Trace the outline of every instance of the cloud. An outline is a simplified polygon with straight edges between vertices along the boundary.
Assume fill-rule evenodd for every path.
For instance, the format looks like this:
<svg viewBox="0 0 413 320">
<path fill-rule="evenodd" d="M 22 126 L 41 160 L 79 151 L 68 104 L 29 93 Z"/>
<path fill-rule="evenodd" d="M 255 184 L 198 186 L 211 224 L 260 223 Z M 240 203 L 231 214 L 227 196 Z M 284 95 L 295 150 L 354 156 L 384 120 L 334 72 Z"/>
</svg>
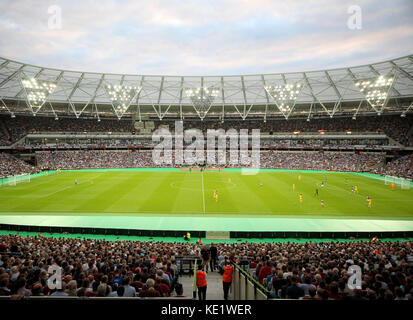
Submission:
<svg viewBox="0 0 413 320">
<path fill-rule="evenodd" d="M 343 1 L 337 0 L 282 1 L 266 0 L 259 1 L 237 0 L 219 1 L 172 0 L 166 1 L 101 0 L 97 2 L 90 0 L 55 1 L 49 0 L 2 0 L 0 18 L 0 56 L 44 66 L 86 71 L 148 74 L 199 75 L 286 72 L 319 69 L 368 63 L 413 53 L 413 3 L 409 0 L 380 1 L 374 0 Z M 347 25 L 347 8 L 355 3 L 362 8 L 363 30 L 348 30 Z M 62 29 L 52 30 L 48 28 L 48 6 L 58 4 L 62 9 Z"/>
</svg>

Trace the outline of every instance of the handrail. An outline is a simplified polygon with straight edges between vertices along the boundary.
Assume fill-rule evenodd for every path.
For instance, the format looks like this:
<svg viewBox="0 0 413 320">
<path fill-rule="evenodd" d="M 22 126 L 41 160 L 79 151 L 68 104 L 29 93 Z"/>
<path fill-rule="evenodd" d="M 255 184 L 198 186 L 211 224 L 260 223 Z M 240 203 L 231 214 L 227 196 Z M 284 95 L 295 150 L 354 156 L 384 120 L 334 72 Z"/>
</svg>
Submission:
<svg viewBox="0 0 413 320">
<path fill-rule="evenodd" d="M 255 279 L 247 272 L 240 267 L 240 266 L 235 263 L 231 261 L 231 264 L 241 273 L 247 278 L 247 280 L 251 282 L 254 286 L 254 288 L 258 289 L 259 290 L 268 297 L 269 297 L 270 291 L 267 289 Z"/>
<path fill-rule="evenodd" d="M 194 269 L 193 290 L 193 299 L 196 299 L 197 289 L 196 283 L 196 279 L 197 265 L 198 259 L 195 258 Z"/>
</svg>

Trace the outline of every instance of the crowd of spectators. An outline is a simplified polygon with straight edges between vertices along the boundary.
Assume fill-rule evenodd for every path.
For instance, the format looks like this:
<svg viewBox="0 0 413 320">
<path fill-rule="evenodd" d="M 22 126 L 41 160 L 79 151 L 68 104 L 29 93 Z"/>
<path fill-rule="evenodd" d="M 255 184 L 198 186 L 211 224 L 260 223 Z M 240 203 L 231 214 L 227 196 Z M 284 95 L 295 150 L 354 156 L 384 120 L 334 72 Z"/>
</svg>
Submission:
<svg viewBox="0 0 413 320">
<path fill-rule="evenodd" d="M 152 152 L 148 151 L 139 152 L 121 151 L 88 151 L 47 151 L 37 152 L 37 163 L 41 167 L 64 169 L 101 168 L 129 168 L 152 167 L 178 167 L 181 165 L 175 164 L 175 153 L 160 155 L 170 161 L 159 164 L 154 161 Z M 260 168 L 294 169 L 324 170 L 345 171 L 371 171 L 384 162 L 384 154 L 364 153 L 360 154 L 356 153 L 326 152 L 276 152 L 268 151 L 260 153 Z M 222 165 L 218 158 L 219 154 L 215 155 L 215 166 L 240 168 L 241 167 L 251 167 L 251 159 L 249 165 L 245 165 L 251 157 L 251 153 L 246 154 L 240 153 L 235 157 L 231 157 L 231 152 L 225 153 L 225 165 Z M 202 163 L 207 162 L 207 153 L 204 153 L 204 158 L 196 163 Z"/>
<path fill-rule="evenodd" d="M 5 124 L 8 134 L 7 140 L 11 143 L 20 139 L 29 133 L 44 132 L 74 132 L 78 133 L 87 132 L 133 132 L 133 125 L 131 120 L 103 119 L 99 122 L 95 119 L 60 118 L 58 121 L 51 117 L 16 116 L 15 118 L 5 117 L 1 117 L 0 120 Z"/>
<path fill-rule="evenodd" d="M 179 282 L 179 271 L 180 257 L 200 257 L 205 247 L 196 242 L 114 241 L 68 238 L 49 238 L 40 236 L 1 235 L 0 240 L 0 295 L 47 296 L 126 297 L 155 297 L 182 296 L 182 286 Z M 245 242 L 231 243 L 220 243 L 216 245 L 218 265 L 228 259 L 244 267 L 263 285 L 268 288 L 270 297 L 278 299 L 361 300 L 413 300 L 413 250 L 411 241 L 384 242 L 377 240 L 373 241 L 309 242 L 304 243 L 288 242 L 258 243 Z M 63 284 L 61 290 L 51 290 L 48 285 L 48 269 L 52 266 L 62 269 Z M 354 289 L 349 286 L 349 278 L 352 274 L 348 267 L 358 265 L 361 271 L 361 283 Z"/>
<path fill-rule="evenodd" d="M 161 156 L 170 161 L 159 164 L 154 161 L 152 152 L 146 151 L 141 152 L 119 151 L 44 151 L 36 153 L 38 166 L 43 167 L 65 169 L 100 168 L 128 168 L 151 167 L 179 167 L 175 162 L 175 154 L 173 151 L 168 158 L 168 154 L 161 154 Z M 269 151 L 260 153 L 260 168 L 294 169 L 326 170 L 343 171 L 371 171 L 377 166 L 384 162 L 384 154 L 365 153 L 359 154 L 354 153 L 326 152 L 274 152 Z M 252 164 L 246 165 L 247 157 L 251 158 L 251 153 L 245 154 L 241 153 L 236 157 L 231 158 L 231 152 L 226 152 L 225 165 L 220 164 L 218 153 L 215 158 L 215 165 L 220 166 L 233 167 L 237 168 L 242 167 L 250 167 Z M 204 159 L 196 163 L 202 163 L 207 161 L 207 153 L 204 153 Z"/>
<path fill-rule="evenodd" d="M 46 150 L 84 149 L 141 149 L 152 149 L 160 142 L 154 141 L 150 138 L 136 136 L 135 139 L 116 138 L 112 139 L 108 139 L 104 138 L 100 139 L 96 138 L 91 139 L 69 138 L 52 141 L 45 139 L 26 139 L 17 144 L 26 148 Z M 276 149 L 320 149 L 324 148 L 331 149 L 343 148 L 354 149 L 375 149 L 380 150 L 384 146 L 389 146 L 388 139 L 352 139 L 348 138 L 344 139 L 333 138 L 327 139 L 303 139 L 285 138 L 281 139 L 276 136 L 270 137 L 260 137 L 260 146 L 261 150 Z M 192 143 L 192 141 L 188 142 L 184 140 L 182 145 L 186 147 Z M 227 149 L 231 147 L 230 139 L 227 139 L 226 144 Z M 252 148 L 252 141 L 250 138 L 248 142 L 248 147 Z M 215 146 L 219 146 L 219 139 L 215 139 Z M 206 138 L 203 145 L 208 146 L 208 141 Z"/>
<path fill-rule="evenodd" d="M 205 119 L 204 121 L 194 120 L 186 120 L 183 122 L 184 130 L 192 128 L 200 129 L 205 133 L 207 129 L 223 129 L 227 130 L 231 128 L 238 130 L 242 129 L 258 129 L 262 132 L 271 134 L 277 132 L 286 132 L 291 133 L 297 130 L 304 132 L 318 132 L 318 130 L 325 130 L 328 132 L 343 132 L 349 130 L 353 132 L 380 132 L 384 133 L 403 144 L 409 146 L 413 145 L 412 138 L 408 136 L 408 132 L 413 124 L 411 117 L 402 118 L 396 115 L 389 115 L 387 116 L 370 116 L 358 117 L 356 121 L 348 117 L 342 118 L 330 118 L 312 119 L 309 123 L 306 119 L 274 120 L 254 120 L 250 119 L 244 120 L 227 120 L 223 122 L 213 119 Z M 44 132 L 100 132 L 104 133 L 113 132 L 134 133 L 138 131 L 134 129 L 133 123 L 130 119 L 118 120 L 104 118 L 99 122 L 95 119 L 62 118 L 55 120 L 51 117 L 17 116 L 13 118 L 2 116 L 0 120 L 4 125 L 8 133 L 6 138 L 0 129 L 0 144 L 9 144 L 18 140 L 29 133 Z M 157 120 L 154 121 L 155 129 L 161 126 L 168 126 L 172 132 L 176 126 L 174 121 L 165 119 L 161 121 Z"/>
<path fill-rule="evenodd" d="M 25 162 L 9 154 L 5 153 L 1 153 L 0 156 L 0 178 L 15 175 L 29 173 L 35 172 L 35 168 L 29 165 Z"/>
<path fill-rule="evenodd" d="M 413 179 L 413 154 L 411 154 L 399 158 L 390 162 L 389 162 L 383 167 L 378 170 L 379 173 L 383 175 L 387 175 L 401 177 L 411 179 Z"/>
<path fill-rule="evenodd" d="M 384 162 L 385 157 L 383 154 L 365 153 L 360 154 L 358 153 L 330 152 L 275 152 L 274 155 L 275 168 L 282 169 L 297 169 L 320 170 L 347 171 L 369 171 L 380 164 Z"/>
<path fill-rule="evenodd" d="M 263 252 L 257 264 L 254 274 L 257 280 L 269 289 L 271 297 L 312 300 L 341 300 L 345 299 L 360 300 L 413 300 L 413 255 L 412 242 L 381 242 L 377 241 L 365 242 L 359 241 L 357 242 L 333 242 L 297 244 L 299 243 L 257 245 Z M 351 274 L 348 267 L 358 265 L 361 270 L 361 282 L 359 287 L 354 289 L 349 288 L 348 281 Z M 240 260 L 247 258 L 252 245 L 248 244 L 248 251 L 244 251 L 245 257 L 240 256 Z"/>
</svg>

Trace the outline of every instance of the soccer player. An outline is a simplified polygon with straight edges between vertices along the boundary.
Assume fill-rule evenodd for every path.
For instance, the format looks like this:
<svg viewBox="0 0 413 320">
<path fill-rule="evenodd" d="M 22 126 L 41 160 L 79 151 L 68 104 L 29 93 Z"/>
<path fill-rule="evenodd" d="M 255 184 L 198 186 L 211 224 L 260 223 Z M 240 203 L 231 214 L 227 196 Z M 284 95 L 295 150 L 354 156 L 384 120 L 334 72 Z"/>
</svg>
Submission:
<svg viewBox="0 0 413 320">
<path fill-rule="evenodd" d="M 213 197 L 216 198 L 217 192 L 217 191 L 215 188 L 213 192 Z"/>
<path fill-rule="evenodd" d="M 354 190 L 357 194 L 358 192 L 358 187 L 359 186 L 355 185 Z"/>
<path fill-rule="evenodd" d="M 77 185 L 77 181 L 78 182 L 76 177 L 75 180 L 75 185 Z"/>
<path fill-rule="evenodd" d="M 393 184 L 392 182 L 391 185 L 390 185 L 392 190 L 394 190 L 395 186 L 394 182 Z"/>
<path fill-rule="evenodd" d="M 352 186 L 351 191 L 353 194 L 355 190 L 354 187 L 354 186 Z"/>
<path fill-rule="evenodd" d="M 368 208 L 371 208 L 372 206 L 372 200 L 370 197 L 368 200 Z"/>
<path fill-rule="evenodd" d="M 293 184 L 293 191 L 295 191 L 295 184 Z"/>
<path fill-rule="evenodd" d="M 299 181 L 301 181 L 301 175 L 299 175 L 298 178 Z"/>
<path fill-rule="evenodd" d="M 324 182 L 321 182 L 321 187 L 324 188 Z"/>
<path fill-rule="evenodd" d="M 228 178 L 228 183 L 231 183 L 231 178 Z"/>
<path fill-rule="evenodd" d="M 263 187 L 263 183 L 264 182 L 260 181 L 260 187 Z"/>
<path fill-rule="evenodd" d="M 218 191 L 216 191 L 216 193 L 215 198 L 217 204 L 218 201 Z"/>
<path fill-rule="evenodd" d="M 316 188 L 315 191 L 315 196 L 318 196 L 319 192 L 318 194 L 318 188 Z"/>
<path fill-rule="evenodd" d="M 321 208 L 324 208 L 324 200 L 321 200 Z"/>
<path fill-rule="evenodd" d="M 303 195 L 301 194 L 300 193 L 299 198 L 300 203 L 304 202 L 303 201 Z"/>
</svg>

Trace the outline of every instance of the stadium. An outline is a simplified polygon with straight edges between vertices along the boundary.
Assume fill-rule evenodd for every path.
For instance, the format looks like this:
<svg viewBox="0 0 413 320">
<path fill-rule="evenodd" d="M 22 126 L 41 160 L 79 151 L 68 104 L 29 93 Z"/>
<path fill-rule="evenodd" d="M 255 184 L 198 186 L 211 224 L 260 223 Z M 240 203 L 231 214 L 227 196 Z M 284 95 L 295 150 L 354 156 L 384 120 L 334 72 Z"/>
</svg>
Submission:
<svg viewBox="0 0 413 320">
<path fill-rule="evenodd" d="M 412 256 L 413 215 L 413 55 L 365 64 L 309 71 L 234 75 L 175 75 L 123 74 L 68 70 L 36 65 L 0 57 L 0 295 L 59 295 L 97 297 L 157 297 L 185 296 L 190 299 L 197 296 L 198 272 L 209 268 L 208 280 L 220 287 L 227 267 L 232 266 L 230 300 L 297 299 L 341 300 L 347 298 L 366 300 L 413 300 Z M 46 266 L 57 266 L 63 271 L 64 288 L 54 292 L 47 280 Z M 349 290 L 347 269 L 355 265 L 364 268 L 363 281 Z M 302 297 L 287 289 L 298 282 L 303 291 Z M 229 299 L 225 293 L 211 291 L 213 299 Z"/>
</svg>

